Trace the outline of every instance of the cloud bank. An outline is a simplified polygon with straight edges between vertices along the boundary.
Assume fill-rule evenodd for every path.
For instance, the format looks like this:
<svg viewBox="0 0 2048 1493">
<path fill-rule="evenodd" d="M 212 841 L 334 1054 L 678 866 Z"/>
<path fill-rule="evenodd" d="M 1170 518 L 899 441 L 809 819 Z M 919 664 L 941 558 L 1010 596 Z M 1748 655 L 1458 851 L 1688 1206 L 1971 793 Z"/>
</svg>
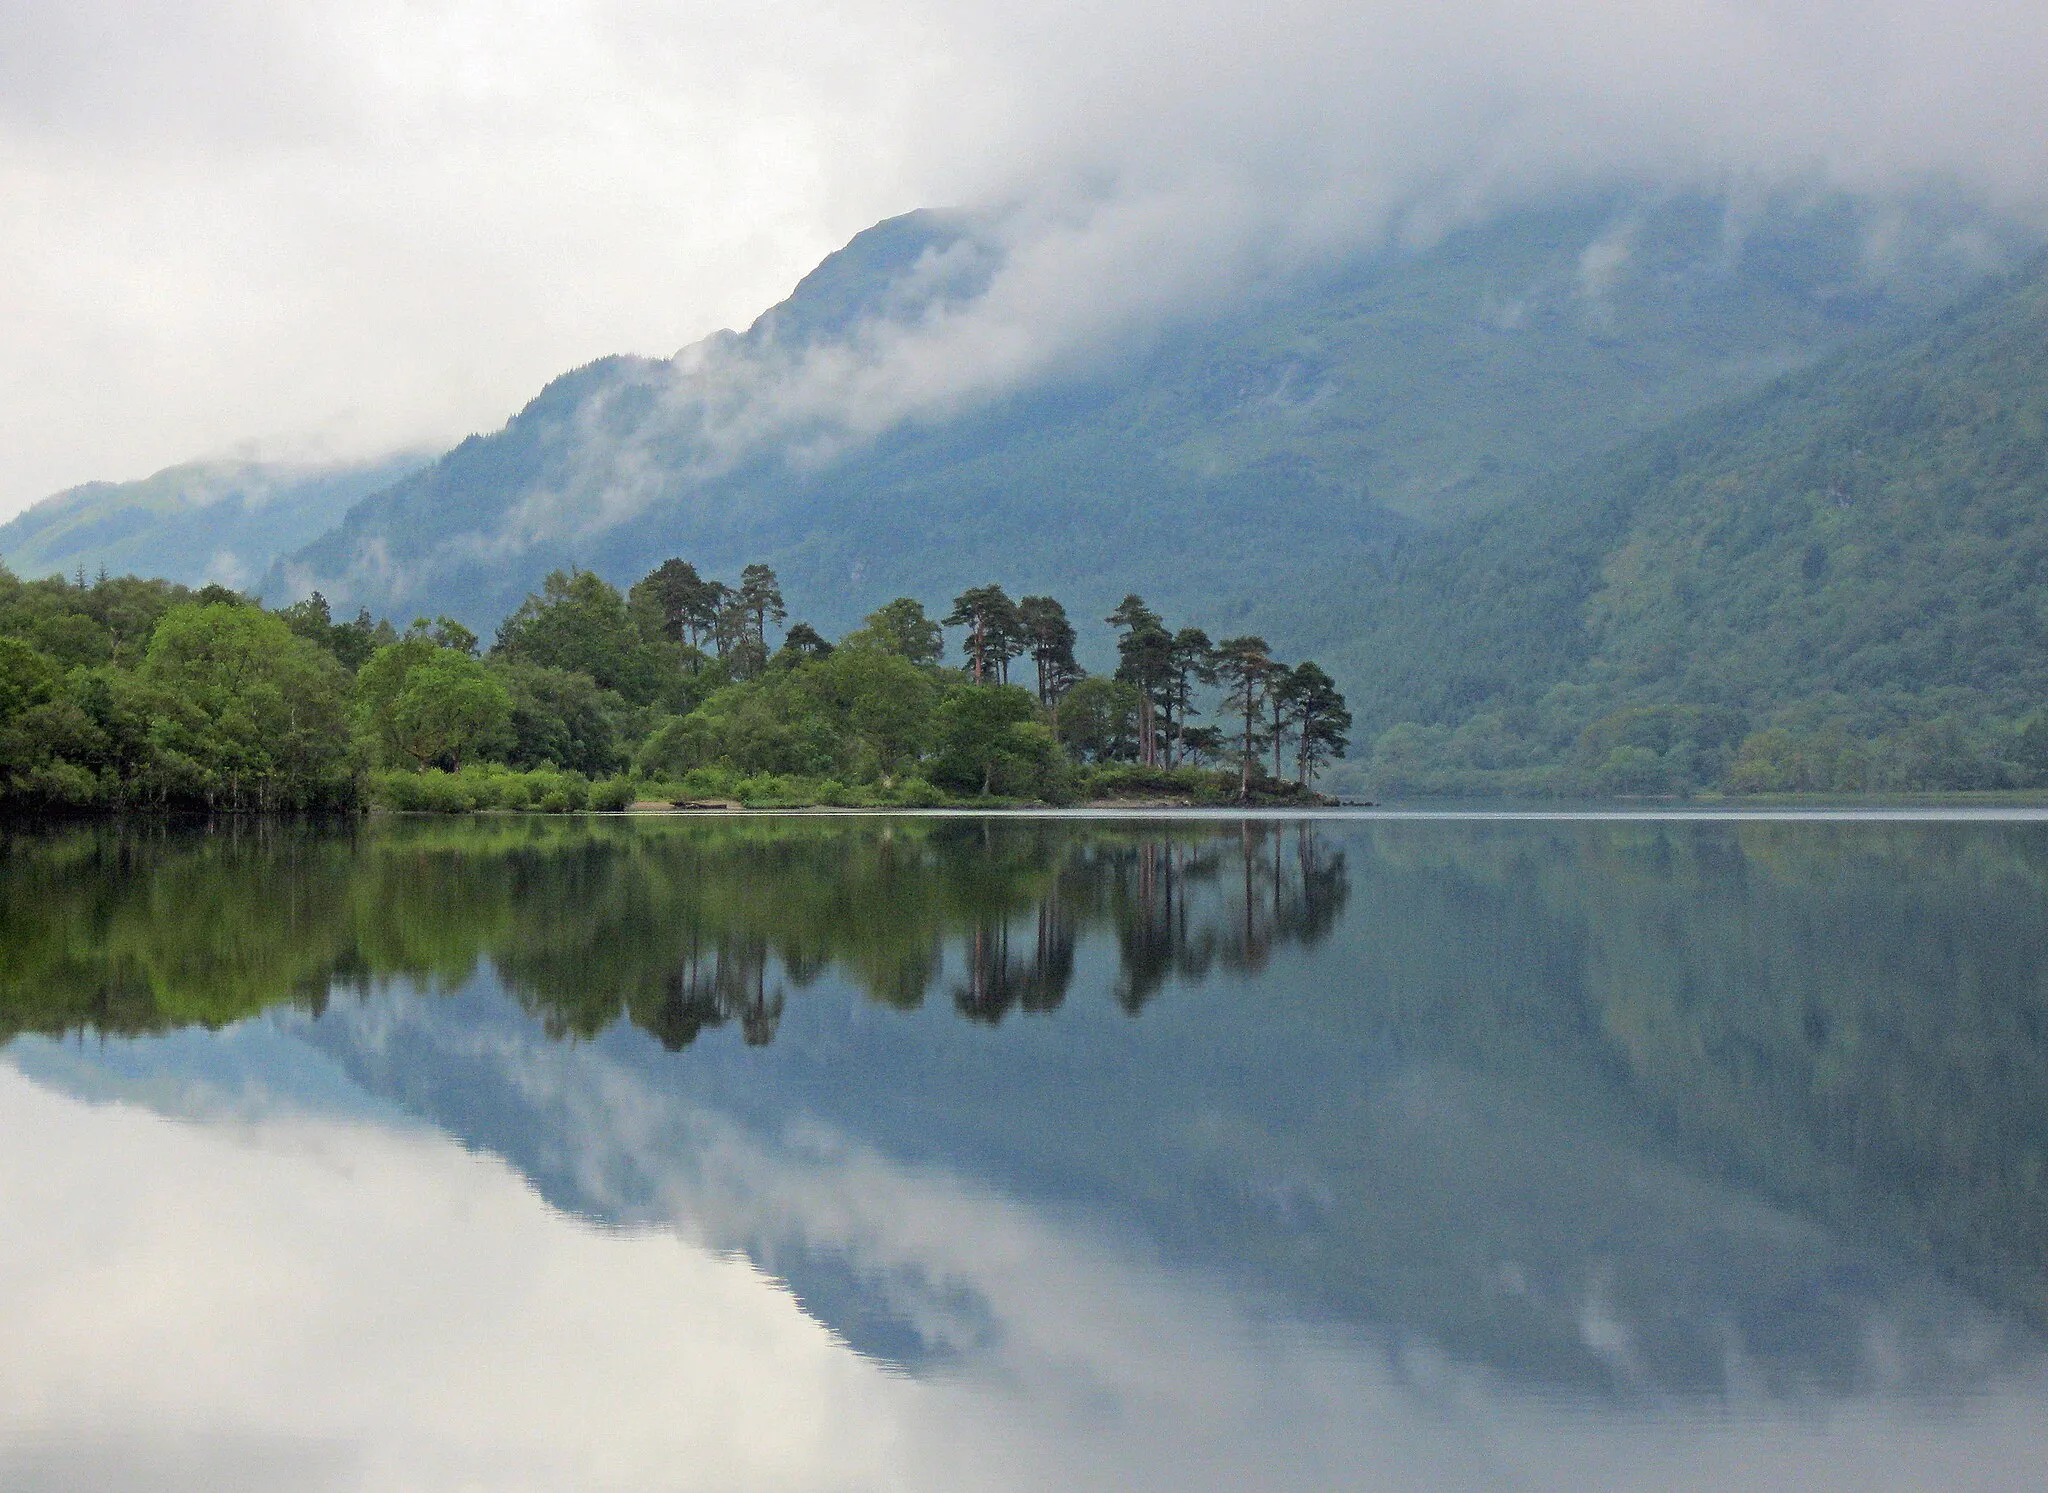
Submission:
<svg viewBox="0 0 2048 1493">
<path fill-rule="evenodd" d="M 917 343 L 824 380 L 887 385 L 863 410 L 937 408 L 982 384 L 1027 376 L 1094 340 L 1370 242 L 1421 240 L 1501 206 L 1616 178 L 1757 192 L 1796 184 L 1902 198 L 1934 188 L 2039 221 L 2048 180 L 2048 10 L 2016 0 L 1717 0 L 1691 4 L 1466 0 L 1418 8 L 1382 0 L 969 6 L 957 0 L 854 0 L 830 10 L 784 4 L 464 3 L 200 0 L 172 11 L 114 0 L 0 2 L 0 290 L 12 335 L 0 343 L 0 516 L 59 485 L 124 476 L 251 441 L 300 453 L 366 451 L 493 427 L 553 373 L 612 351 L 664 354 L 771 303 L 822 254 L 876 218 L 934 203 L 996 212 L 1008 260 L 977 312 L 920 328 Z"/>
</svg>

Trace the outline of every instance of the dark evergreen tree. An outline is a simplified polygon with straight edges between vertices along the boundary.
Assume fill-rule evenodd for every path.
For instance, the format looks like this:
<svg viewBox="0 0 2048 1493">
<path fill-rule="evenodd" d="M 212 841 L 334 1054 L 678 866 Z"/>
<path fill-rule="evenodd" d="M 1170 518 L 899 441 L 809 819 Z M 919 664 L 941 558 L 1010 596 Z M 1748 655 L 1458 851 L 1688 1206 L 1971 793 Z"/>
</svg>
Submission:
<svg viewBox="0 0 2048 1493">
<path fill-rule="evenodd" d="M 1252 770 L 1265 739 L 1261 729 L 1263 708 L 1276 668 L 1265 640 L 1253 634 L 1221 641 L 1216 650 L 1216 669 L 1226 688 L 1233 712 L 1243 723 L 1238 755 L 1240 770 L 1240 801 L 1249 800 Z"/>
<path fill-rule="evenodd" d="M 767 629 L 770 623 L 781 624 L 787 615 L 775 570 L 764 564 L 749 564 L 743 568 L 736 600 L 749 616 L 752 638 L 765 658 L 767 647 Z"/>
<path fill-rule="evenodd" d="M 1106 620 L 1121 632 L 1118 645 L 1120 661 L 1116 676 L 1131 683 L 1139 692 L 1139 757 L 1144 765 L 1158 765 L 1160 758 L 1157 719 L 1161 699 L 1168 698 L 1174 677 L 1173 654 L 1174 639 L 1157 614 L 1147 607 L 1139 596 L 1130 593 Z"/>
<path fill-rule="evenodd" d="M 1296 738 L 1296 781 L 1304 787 L 1311 786 L 1318 768 L 1329 760 L 1343 757 L 1350 743 L 1347 734 L 1354 722 L 1344 697 L 1328 674 L 1313 661 L 1303 661 L 1289 674 L 1287 692 Z"/>
<path fill-rule="evenodd" d="M 1062 604 L 1050 596 L 1026 596 L 1019 601 L 1018 610 L 1027 646 L 1036 668 L 1038 697 L 1041 704 L 1053 712 L 1056 723 L 1058 701 L 1084 674 L 1074 656 L 1076 633 Z"/>
<path fill-rule="evenodd" d="M 808 623 L 799 622 L 790 627 L 772 662 L 778 666 L 792 667 L 827 657 L 834 651 L 833 645 Z"/>
<path fill-rule="evenodd" d="M 952 612 L 942 620 L 945 626 L 963 626 L 969 631 L 964 646 L 975 683 L 999 682 L 1007 663 L 1021 645 L 1024 627 L 1016 605 L 998 584 L 994 583 L 967 590 L 954 599 Z"/>
<path fill-rule="evenodd" d="M 658 634 L 674 643 L 697 646 L 702 633 L 706 594 L 710 586 L 689 562 L 672 557 L 658 566 L 632 588 L 628 599 L 638 613 L 653 617 Z"/>
<path fill-rule="evenodd" d="M 1196 685 L 1213 685 L 1217 678 L 1214 663 L 1214 646 L 1205 631 L 1197 627 L 1184 627 L 1174 634 L 1169 657 L 1170 681 L 1169 685 L 1168 766 L 1174 765 L 1189 731 L 1188 720 L 1192 713 Z"/>
</svg>

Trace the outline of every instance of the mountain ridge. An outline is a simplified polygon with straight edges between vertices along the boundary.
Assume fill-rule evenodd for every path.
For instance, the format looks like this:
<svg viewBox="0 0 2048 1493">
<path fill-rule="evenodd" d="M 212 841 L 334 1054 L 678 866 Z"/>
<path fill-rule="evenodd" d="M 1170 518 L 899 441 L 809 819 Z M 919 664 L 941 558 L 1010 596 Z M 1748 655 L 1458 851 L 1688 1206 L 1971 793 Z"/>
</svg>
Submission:
<svg viewBox="0 0 2048 1493">
<path fill-rule="evenodd" d="M 137 571 L 192 586 L 213 582 L 243 588 L 264 574 L 279 555 L 296 549 L 337 524 L 354 505 L 427 464 L 431 453 L 403 452 L 356 462 L 304 463 L 228 459 L 184 462 L 133 482 L 89 482 L 48 496 L 0 527 L 0 557 L 15 571 L 28 575 Z"/>
<path fill-rule="evenodd" d="M 1132 588 L 1203 625 L 1259 628 L 1285 648 L 1312 645 L 1315 608 L 1273 604 L 1271 577 L 1294 571 L 1308 552 L 1322 577 L 1357 574 L 1411 526 L 1506 501 L 1535 476 L 1804 364 L 1872 327 L 1902 321 L 1919 303 L 1874 289 L 1859 258 L 1857 219 L 1846 207 L 1754 226 L 1731 252 L 1725 204 L 1597 198 L 1465 231 L 1424 254 L 1364 261 L 1230 315 L 1173 328 L 1111 368 L 1011 393 L 939 420 L 905 419 L 831 463 L 806 465 L 771 447 L 697 467 L 704 429 L 730 413 L 725 376 L 760 349 L 874 325 L 861 308 L 890 303 L 899 279 L 856 293 L 864 277 L 909 275 L 909 320 L 971 292 L 992 263 L 971 222 L 914 214 L 861 234 L 744 334 L 720 334 L 671 361 L 605 360 L 556 382 L 498 433 L 477 438 L 352 512 L 345 524 L 274 570 L 265 587 L 399 612 L 444 609 L 487 628 L 553 565 L 582 565 L 623 584 L 674 552 L 718 572 L 757 560 L 775 565 L 802 616 L 838 628 L 897 593 L 937 598 L 997 572 L 1016 589 L 1056 590 L 1103 611 Z"/>
</svg>

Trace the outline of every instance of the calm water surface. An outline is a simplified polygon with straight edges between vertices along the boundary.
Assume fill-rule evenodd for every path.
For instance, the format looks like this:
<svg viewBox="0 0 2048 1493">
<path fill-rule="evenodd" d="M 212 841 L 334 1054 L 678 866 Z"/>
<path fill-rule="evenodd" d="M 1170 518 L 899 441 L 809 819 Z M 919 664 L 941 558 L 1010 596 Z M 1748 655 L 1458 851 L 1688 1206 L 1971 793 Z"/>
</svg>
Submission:
<svg viewBox="0 0 2048 1493">
<path fill-rule="evenodd" d="M 2048 1435 L 2048 822 L 1992 819 L 1325 818 L 1302 820 L 867 818 L 381 820 L 358 828 L 66 829 L 0 841 L 0 1488 L 619 1489 L 2039 1488 Z"/>
</svg>

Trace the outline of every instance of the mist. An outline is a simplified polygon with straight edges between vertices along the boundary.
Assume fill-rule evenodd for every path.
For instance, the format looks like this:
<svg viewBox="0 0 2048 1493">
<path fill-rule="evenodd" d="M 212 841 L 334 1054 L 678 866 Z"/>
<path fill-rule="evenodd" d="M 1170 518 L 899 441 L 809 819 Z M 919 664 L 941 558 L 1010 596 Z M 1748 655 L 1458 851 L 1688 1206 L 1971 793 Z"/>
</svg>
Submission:
<svg viewBox="0 0 2048 1493">
<path fill-rule="evenodd" d="M 2048 12 L 2019 2 L 1619 4 L 1459 0 L 1422 10 L 1379 0 L 995 7 L 857 0 L 828 12 L 784 5 L 198 3 L 170 16 L 136 4 L 0 3 L 0 199 L 9 204 L 0 280 L 11 335 L 0 346 L 0 517 L 60 485 L 140 474 L 203 453 L 351 456 L 493 428 L 555 373 L 611 352 L 665 355 L 756 316 L 823 255 L 874 220 L 922 206 L 963 211 L 994 269 L 972 296 L 920 301 L 826 346 L 764 356 L 713 343 L 677 363 L 670 416 L 691 421 L 712 466 L 772 434 L 815 461 L 900 420 L 933 416 L 1111 350 L 1174 318 L 1371 247 L 1423 243 L 1505 208 L 1607 184 L 1761 197 L 1845 191 L 1900 208 L 1935 193 L 2023 223 L 2048 220 Z M 1592 286 L 1627 253 L 1624 236 L 1584 266 Z M 614 471 L 609 503 L 634 502 Z"/>
</svg>

